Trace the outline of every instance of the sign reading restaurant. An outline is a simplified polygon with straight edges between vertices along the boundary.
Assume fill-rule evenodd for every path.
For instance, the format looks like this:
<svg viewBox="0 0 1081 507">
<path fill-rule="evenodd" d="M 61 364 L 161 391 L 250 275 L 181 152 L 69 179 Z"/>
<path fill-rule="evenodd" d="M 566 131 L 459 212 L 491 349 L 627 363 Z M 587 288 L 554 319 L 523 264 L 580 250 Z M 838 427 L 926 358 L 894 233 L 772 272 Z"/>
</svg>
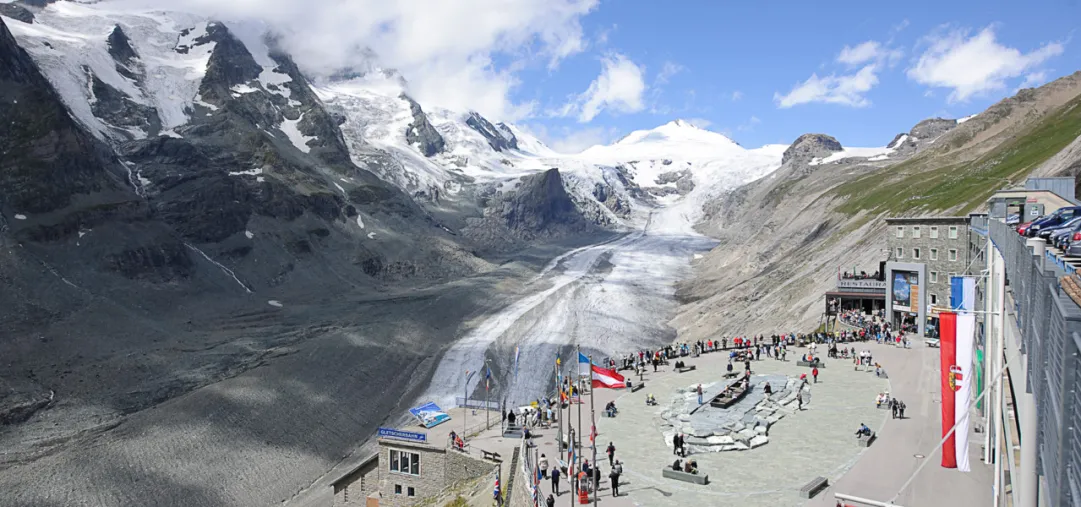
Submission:
<svg viewBox="0 0 1081 507">
<path fill-rule="evenodd" d="M 886 281 L 882 281 L 873 279 L 840 279 L 837 283 L 837 289 L 876 289 L 884 291 L 887 285 Z"/>
</svg>

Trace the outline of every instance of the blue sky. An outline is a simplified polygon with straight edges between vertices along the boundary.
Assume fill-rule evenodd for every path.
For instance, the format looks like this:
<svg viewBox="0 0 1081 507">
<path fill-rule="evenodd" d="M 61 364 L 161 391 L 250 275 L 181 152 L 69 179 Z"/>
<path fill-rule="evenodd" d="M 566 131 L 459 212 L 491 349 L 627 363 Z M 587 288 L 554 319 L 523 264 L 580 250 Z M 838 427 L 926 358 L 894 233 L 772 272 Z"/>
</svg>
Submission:
<svg viewBox="0 0 1081 507">
<path fill-rule="evenodd" d="M 518 120 L 557 148 L 572 150 L 618 138 L 635 129 L 651 128 L 676 118 L 692 119 L 751 148 L 770 143 L 789 143 L 804 132 L 824 132 L 851 146 L 880 146 L 928 116 L 960 117 L 976 113 L 1028 83 L 1038 85 L 1081 69 L 1081 58 L 1074 32 L 1081 24 L 1081 5 L 1078 1 L 992 2 L 957 1 L 857 2 L 761 2 L 602 0 L 580 19 L 583 50 L 557 61 L 522 65 L 514 73 L 517 83 L 508 93 L 511 103 L 532 105 L 531 111 Z M 495 68 L 519 60 L 503 55 L 493 59 Z M 607 81 L 602 75 L 606 63 L 610 67 Z"/>
</svg>

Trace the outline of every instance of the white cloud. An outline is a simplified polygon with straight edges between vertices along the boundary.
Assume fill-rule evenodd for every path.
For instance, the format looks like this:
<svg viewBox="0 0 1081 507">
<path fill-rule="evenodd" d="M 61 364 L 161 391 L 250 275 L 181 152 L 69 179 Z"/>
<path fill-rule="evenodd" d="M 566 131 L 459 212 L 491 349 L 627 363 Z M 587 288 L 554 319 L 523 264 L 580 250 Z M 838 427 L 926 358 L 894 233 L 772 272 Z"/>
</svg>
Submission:
<svg viewBox="0 0 1081 507">
<path fill-rule="evenodd" d="M 1007 87 L 1006 81 L 1025 75 L 1040 77 L 1040 71 L 1035 70 L 1050 58 L 1062 54 L 1065 46 L 1059 42 L 1048 43 L 1028 53 L 997 43 L 993 26 L 988 26 L 973 36 L 968 29 L 954 29 L 926 37 L 927 49 L 907 72 L 908 77 L 918 83 L 932 87 L 947 88 L 952 90 L 947 100 L 951 103 L 965 101 L 972 97 L 1002 90 Z"/>
<path fill-rule="evenodd" d="M 595 145 L 608 145 L 617 138 L 619 131 L 613 127 L 591 127 L 577 130 L 564 127 L 556 129 L 550 129 L 540 124 L 530 124 L 526 125 L 517 125 L 522 129 L 538 138 L 551 148 L 557 152 L 567 154 L 575 154 Z"/>
<path fill-rule="evenodd" d="M 869 61 L 877 59 L 880 51 L 880 44 L 876 41 L 866 41 L 854 47 L 845 46 L 837 58 L 838 62 L 850 65 L 859 65 Z"/>
<path fill-rule="evenodd" d="M 731 96 L 731 100 L 734 101 L 738 101 L 742 99 L 743 98 L 743 94 L 740 90 L 736 90 L 732 92 Z"/>
<path fill-rule="evenodd" d="M 601 58 L 602 69 L 600 74 L 590 85 L 588 89 L 556 112 L 556 116 L 568 116 L 577 112 L 579 122 L 586 123 L 591 121 L 602 111 L 629 113 L 641 111 L 645 108 L 644 94 L 647 88 L 644 79 L 645 69 L 623 55 L 614 53 Z"/>
<path fill-rule="evenodd" d="M 737 131 L 746 132 L 752 132 L 755 128 L 761 121 L 757 116 L 751 116 L 746 123 L 742 124 L 737 127 Z"/>
<path fill-rule="evenodd" d="M 814 74 L 807 80 L 794 86 L 788 94 L 774 93 L 774 99 L 779 108 L 789 108 L 797 105 L 816 102 L 844 105 L 854 107 L 866 107 L 871 103 L 864 95 L 878 83 L 877 70 L 877 64 L 870 64 L 853 74 L 839 76 L 834 74 L 828 76 L 820 77 Z"/>
<path fill-rule="evenodd" d="M 862 65 L 869 62 L 873 62 L 881 64 L 887 64 L 891 66 L 899 62 L 903 55 L 903 51 L 898 49 L 891 49 L 876 41 L 866 41 L 853 47 L 846 45 L 837 57 L 837 62 L 853 67 Z"/>
<path fill-rule="evenodd" d="M 669 61 L 665 61 L 661 70 L 656 77 L 654 82 L 654 86 L 662 85 L 668 83 L 671 77 L 685 70 L 685 68 L 677 63 Z"/>
<path fill-rule="evenodd" d="M 522 113 L 523 106 L 512 101 L 508 94 L 519 83 L 513 74 L 524 60 L 553 67 L 565 58 L 587 48 L 580 20 L 597 6 L 599 0 L 346 0 L 231 0 L 113 0 L 158 9 L 189 11 L 227 22 L 261 20 L 281 36 L 282 45 L 295 56 L 299 66 L 312 75 L 326 75 L 343 68 L 366 68 L 372 65 L 369 49 L 377 55 L 379 67 L 399 69 L 410 83 L 412 93 L 423 103 L 457 109 L 474 109 L 496 120 L 506 120 Z M 494 64 L 497 55 L 506 56 L 498 61 L 513 60 L 511 68 Z"/>
<path fill-rule="evenodd" d="M 706 129 L 714 123 L 712 121 L 704 118 L 688 118 L 682 120 L 687 123 L 701 129 Z"/>
<path fill-rule="evenodd" d="M 1048 72 L 1043 70 L 1027 74 L 1018 89 L 1028 88 L 1032 88 L 1040 86 L 1048 81 Z"/>
</svg>

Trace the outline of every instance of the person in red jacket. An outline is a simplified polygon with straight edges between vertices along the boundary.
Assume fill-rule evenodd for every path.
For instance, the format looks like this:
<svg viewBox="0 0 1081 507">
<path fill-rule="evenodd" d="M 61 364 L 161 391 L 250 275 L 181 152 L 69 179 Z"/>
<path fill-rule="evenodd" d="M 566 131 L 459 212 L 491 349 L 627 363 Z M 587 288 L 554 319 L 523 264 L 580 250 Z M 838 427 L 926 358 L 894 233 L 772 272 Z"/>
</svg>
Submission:
<svg viewBox="0 0 1081 507">
<path fill-rule="evenodd" d="M 819 372 L 819 371 L 817 367 L 814 367 L 812 370 L 812 375 L 814 379 L 814 383 L 817 383 L 817 379 Z"/>
</svg>

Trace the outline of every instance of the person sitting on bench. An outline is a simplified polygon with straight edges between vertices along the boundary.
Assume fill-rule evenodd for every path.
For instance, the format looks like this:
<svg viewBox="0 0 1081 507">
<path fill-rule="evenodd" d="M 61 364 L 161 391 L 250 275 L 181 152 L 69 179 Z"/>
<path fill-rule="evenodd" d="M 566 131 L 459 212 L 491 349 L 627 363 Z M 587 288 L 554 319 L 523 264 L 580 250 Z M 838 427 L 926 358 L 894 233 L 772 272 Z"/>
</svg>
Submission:
<svg viewBox="0 0 1081 507">
<path fill-rule="evenodd" d="M 609 418 L 610 417 L 615 417 L 617 410 L 614 401 L 611 401 L 606 404 L 605 410 L 607 413 Z"/>
<path fill-rule="evenodd" d="M 683 468 L 680 459 L 676 459 L 673 463 L 671 467 L 674 471 L 683 471 Z"/>
<path fill-rule="evenodd" d="M 872 436 L 872 430 L 864 424 L 862 422 L 859 428 L 856 433 L 856 437 L 864 436 L 868 436 L 868 437 Z"/>
<path fill-rule="evenodd" d="M 650 393 L 651 394 L 647 394 L 646 400 L 646 404 L 652 406 L 658 405 L 657 404 L 654 395 Z"/>
<path fill-rule="evenodd" d="M 727 365 L 727 372 L 729 373 L 733 372 L 733 365 L 731 359 L 730 359 Z"/>
<path fill-rule="evenodd" d="M 674 364 L 677 369 L 681 369 L 685 367 L 685 363 L 682 361 L 678 361 Z"/>
</svg>

